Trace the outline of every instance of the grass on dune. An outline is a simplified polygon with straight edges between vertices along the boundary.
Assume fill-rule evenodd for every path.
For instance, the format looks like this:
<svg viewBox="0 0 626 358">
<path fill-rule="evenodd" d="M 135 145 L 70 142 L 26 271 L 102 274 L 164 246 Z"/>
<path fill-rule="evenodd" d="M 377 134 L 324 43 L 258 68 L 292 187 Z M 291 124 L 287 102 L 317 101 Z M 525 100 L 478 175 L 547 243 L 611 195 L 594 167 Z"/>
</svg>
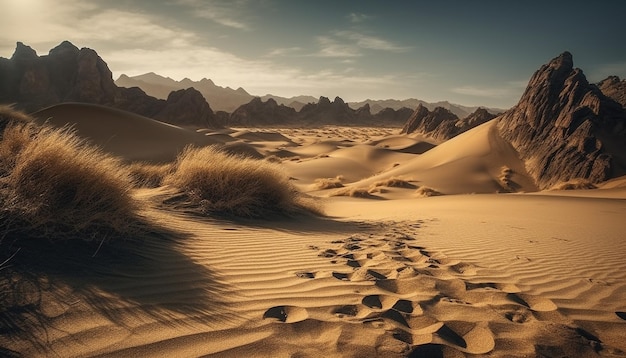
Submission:
<svg viewBox="0 0 626 358">
<path fill-rule="evenodd" d="M 161 186 L 165 177 L 171 173 L 175 168 L 172 163 L 159 164 L 155 164 L 140 162 L 136 162 L 127 165 L 126 168 L 128 169 L 134 185 L 137 187 L 154 188 Z"/>
<path fill-rule="evenodd" d="M 204 214 L 214 213 L 231 214 L 236 216 L 261 218 L 274 214 L 289 214 L 309 211 L 318 214 L 320 210 L 315 203 L 304 198 L 294 187 L 278 165 L 264 161 L 247 158 L 222 152 L 213 147 L 188 148 L 178 157 L 175 170 L 165 178 L 164 183 L 181 189 L 188 195 L 192 204 L 198 206 Z"/>
<path fill-rule="evenodd" d="M 72 239 L 104 241 L 111 238 L 131 236 L 138 231 L 137 211 L 140 205 L 130 196 L 131 184 L 130 175 L 119 160 L 87 144 L 69 131 L 37 126 L 31 121 L 24 121 L 24 114 L 13 114 L 16 119 L 11 119 L 12 114 L 4 108 L 2 112 L 3 129 L 0 139 L 0 231 L 2 247 L 17 241 L 26 244 L 29 239 L 45 239 L 51 241 L 62 241 Z"/>
</svg>

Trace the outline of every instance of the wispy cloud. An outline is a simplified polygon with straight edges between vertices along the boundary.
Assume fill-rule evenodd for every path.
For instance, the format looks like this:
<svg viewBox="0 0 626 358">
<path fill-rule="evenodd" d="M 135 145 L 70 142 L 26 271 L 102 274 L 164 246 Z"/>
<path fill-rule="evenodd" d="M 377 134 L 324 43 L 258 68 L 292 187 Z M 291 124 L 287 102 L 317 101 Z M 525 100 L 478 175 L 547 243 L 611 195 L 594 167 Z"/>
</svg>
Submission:
<svg viewBox="0 0 626 358">
<path fill-rule="evenodd" d="M 410 47 L 401 46 L 389 40 L 384 39 L 379 37 L 367 35 L 358 32 L 352 31 L 335 31 L 335 36 L 351 41 L 359 47 L 365 49 L 384 51 L 403 52 L 408 51 Z"/>
<path fill-rule="evenodd" d="M 408 47 L 401 46 L 391 41 L 375 36 L 368 35 L 354 31 L 345 30 L 343 31 L 335 31 L 327 36 L 318 36 L 316 39 L 320 50 L 316 55 L 322 57 L 331 57 L 346 58 L 363 56 L 363 50 L 387 51 L 394 52 L 405 52 L 411 49 Z"/>
<path fill-rule="evenodd" d="M 509 81 L 503 85 L 487 87 L 476 86 L 470 85 L 455 87 L 450 90 L 451 92 L 469 96 L 486 98 L 497 99 L 509 98 L 515 95 L 521 94 L 527 83 L 527 81 Z"/>
<path fill-rule="evenodd" d="M 358 47 L 353 44 L 347 43 L 343 43 L 339 41 L 335 38 L 327 36 L 318 36 L 316 39 L 320 49 L 316 55 L 322 57 L 335 57 L 339 58 L 354 57 L 358 57 L 363 55 L 360 52 Z"/>
<path fill-rule="evenodd" d="M 371 16 L 362 13 L 358 13 L 352 12 L 347 15 L 347 19 L 348 18 L 350 22 L 355 23 L 359 23 L 367 20 L 371 18 Z"/>
<path fill-rule="evenodd" d="M 271 50 L 266 56 L 267 57 L 289 56 L 294 55 L 301 54 L 304 49 L 300 47 L 295 46 L 297 47 L 276 48 Z"/>
<path fill-rule="evenodd" d="M 193 16 L 209 20 L 226 27 L 242 30 L 249 30 L 251 29 L 250 25 L 243 20 L 245 12 L 248 7 L 248 1 L 246 0 L 227 1 L 217 0 L 206 1 L 200 0 L 177 0 L 178 4 L 190 7 Z"/>
</svg>

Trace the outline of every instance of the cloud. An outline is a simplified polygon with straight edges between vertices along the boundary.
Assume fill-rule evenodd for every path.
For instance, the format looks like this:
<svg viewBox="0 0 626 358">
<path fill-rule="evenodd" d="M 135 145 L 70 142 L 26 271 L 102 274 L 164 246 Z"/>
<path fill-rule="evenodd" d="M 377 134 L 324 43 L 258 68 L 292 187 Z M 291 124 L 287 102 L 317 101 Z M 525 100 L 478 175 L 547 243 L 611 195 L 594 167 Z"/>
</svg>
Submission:
<svg viewBox="0 0 626 358">
<path fill-rule="evenodd" d="M 266 56 L 266 57 L 270 57 L 287 56 L 294 55 L 302 52 L 304 48 L 298 47 L 288 47 L 286 48 L 276 48 L 271 50 Z"/>
<path fill-rule="evenodd" d="M 388 51 L 393 52 L 406 52 L 411 48 L 400 46 L 388 40 L 379 37 L 367 35 L 353 31 L 343 30 L 345 31 L 334 31 L 328 36 L 318 36 L 316 39 L 320 50 L 315 56 L 324 57 L 350 58 L 363 56 L 362 50 Z"/>
<path fill-rule="evenodd" d="M 388 40 L 379 37 L 367 35 L 353 31 L 335 31 L 335 36 L 349 40 L 354 42 L 359 48 L 367 49 L 383 51 L 404 52 L 408 51 L 411 47 L 406 47 L 400 46 Z"/>
<path fill-rule="evenodd" d="M 353 13 L 355 12 L 348 14 L 347 17 L 351 23 L 359 23 L 367 20 L 372 17 L 370 16 L 365 14 L 359 13 Z"/>
<path fill-rule="evenodd" d="M 198 0 L 177 0 L 178 4 L 189 7 L 193 16 L 210 20 L 220 25 L 231 28 L 242 30 L 251 30 L 250 25 L 241 20 L 245 17 L 248 1 L 246 0 L 227 1 L 217 0 L 206 1 Z"/>
<path fill-rule="evenodd" d="M 509 99 L 513 101 L 521 95 L 528 83 L 528 81 L 521 81 L 510 81 L 498 86 L 486 87 L 470 86 L 472 85 L 455 87 L 450 90 L 451 92 L 467 96 L 495 99 Z"/>
<path fill-rule="evenodd" d="M 381 88 L 400 90 L 403 82 L 395 76 L 376 76 L 362 73 L 358 68 L 335 70 L 327 68 L 315 71 L 296 65 L 280 65 L 273 62 L 271 56 L 246 58 L 213 46 L 205 45 L 202 35 L 176 25 L 176 19 L 154 13 L 131 11 L 106 7 L 97 1 L 81 3 L 80 7 L 70 0 L 56 0 L 54 6 L 45 7 L 48 2 L 41 0 L 24 0 L 29 1 L 42 1 L 41 12 L 24 12 L 24 17 L 17 17 L 9 23 L 7 13 L 0 15 L 0 29 L 0 48 L 11 55 L 16 41 L 22 41 L 40 51 L 46 51 L 56 46 L 63 40 L 71 40 L 76 46 L 93 48 L 107 63 L 115 78 L 122 74 L 137 75 L 152 71 L 175 79 L 190 78 L 196 81 L 204 77 L 211 78 L 219 86 L 243 87 L 252 93 L 259 94 L 272 93 L 285 96 L 300 94 L 342 96 L 345 100 L 377 96 Z M 339 57 L 343 60 L 350 60 L 361 56 L 360 50 L 382 46 L 372 45 L 332 34 L 316 38 L 321 54 L 330 57 Z M 276 56 L 308 52 L 300 47 L 275 48 L 269 53 Z M 13 38 L 18 33 L 21 38 Z"/>
<path fill-rule="evenodd" d="M 459 86 L 451 89 L 452 92 L 459 94 L 473 96 L 477 97 L 494 98 L 504 98 L 509 97 L 512 93 L 512 89 L 509 87 L 488 87 L 466 86 Z"/>
<path fill-rule="evenodd" d="M 320 36 L 316 38 L 316 39 L 320 49 L 316 55 L 320 57 L 336 57 L 340 58 L 353 57 L 358 57 L 363 55 L 360 52 L 358 47 L 352 44 L 342 43 L 336 39 L 331 37 L 325 36 Z"/>
</svg>

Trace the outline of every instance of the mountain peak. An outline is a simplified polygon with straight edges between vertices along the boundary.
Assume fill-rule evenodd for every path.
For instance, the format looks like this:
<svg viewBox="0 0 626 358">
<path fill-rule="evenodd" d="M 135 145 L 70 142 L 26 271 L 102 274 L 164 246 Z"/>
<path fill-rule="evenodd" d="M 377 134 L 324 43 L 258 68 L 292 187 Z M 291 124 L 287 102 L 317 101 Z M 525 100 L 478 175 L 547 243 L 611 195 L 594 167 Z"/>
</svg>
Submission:
<svg viewBox="0 0 626 358">
<path fill-rule="evenodd" d="M 21 42 L 17 42 L 15 51 L 11 58 L 11 60 L 31 60 L 39 58 L 36 52 L 36 51 L 29 46 Z"/>
<path fill-rule="evenodd" d="M 603 181 L 623 172 L 626 168 L 626 163 L 619 162 L 620 155 L 616 156 L 607 151 L 605 143 L 626 143 L 626 134 L 624 128 L 626 114 L 620 105 L 606 97 L 595 85 L 589 84 L 582 71 L 573 67 L 572 54 L 565 52 L 539 69 L 532 77 L 518 104 L 501 117 L 498 123 L 498 128 L 502 136 L 510 142 L 526 163 L 528 172 L 536 181 L 540 188 L 548 188 L 558 182 L 578 178 L 582 178 L 597 182 Z M 619 150 L 626 150 L 625 145 Z"/>
</svg>

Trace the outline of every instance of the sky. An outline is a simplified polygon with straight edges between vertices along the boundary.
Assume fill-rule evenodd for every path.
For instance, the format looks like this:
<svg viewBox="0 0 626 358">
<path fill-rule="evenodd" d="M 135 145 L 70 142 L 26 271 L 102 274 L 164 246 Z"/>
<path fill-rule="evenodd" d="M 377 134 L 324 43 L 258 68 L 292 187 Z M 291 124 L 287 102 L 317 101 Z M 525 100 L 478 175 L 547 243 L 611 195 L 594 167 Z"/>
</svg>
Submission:
<svg viewBox="0 0 626 358">
<path fill-rule="evenodd" d="M 626 12 L 626 0 L 572 1 L 435 0 L 430 1 L 318 0 L 134 0 L 0 0 L 0 57 L 10 58 L 18 41 L 30 46 L 41 56 L 66 39 L 80 48 L 85 47 L 95 49 L 108 65 L 116 80 L 122 73 L 131 76 L 152 72 L 178 80 L 210 78 L 219 86 L 235 88 L 242 87 L 254 95 L 272 94 L 286 97 L 301 95 L 340 97 L 346 101 L 418 98 L 429 102 L 446 101 L 471 106 L 510 107 L 516 104 L 531 76 L 539 67 L 564 51 L 570 51 L 574 57 L 574 65 L 582 69 L 590 82 L 597 82 L 611 74 L 626 78 L 626 33 L 623 17 Z"/>
</svg>

